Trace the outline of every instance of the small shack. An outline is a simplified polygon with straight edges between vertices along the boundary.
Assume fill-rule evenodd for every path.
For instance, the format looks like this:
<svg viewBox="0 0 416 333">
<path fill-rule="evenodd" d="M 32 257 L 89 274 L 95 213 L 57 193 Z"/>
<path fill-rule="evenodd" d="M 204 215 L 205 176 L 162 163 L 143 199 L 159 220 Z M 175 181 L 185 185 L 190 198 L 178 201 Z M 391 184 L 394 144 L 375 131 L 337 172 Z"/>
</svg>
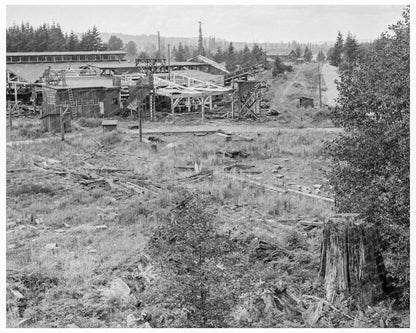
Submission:
<svg viewBox="0 0 416 333">
<path fill-rule="evenodd" d="M 116 131 L 117 129 L 117 120 L 107 119 L 103 119 L 102 123 L 103 133 L 106 133 L 112 131 Z"/>
<path fill-rule="evenodd" d="M 112 116 L 118 113 L 120 109 L 119 96 L 121 87 L 113 86 L 112 80 L 104 77 L 68 77 L 66 80 L 66 85 L 42 85 L 43 114 L 58 114 L 68 106 L 72 105 L 72 117 L 87 117 Z"/>
<path fill-rule="evenodd" d="M 55 112 L 56 113 L 51 113 L 45 114 L 40 117 L 42 124 L 42 129 L 43 131 L 47 131 L 53 134 L 60 132 L 60 114 Z M 64 131 L 66 132 L 70 132 L 71 130 L 71 115 L 72 114 L 69 113 L 65 114 L 63 119 L 64 127 Z"/>
<path fill-rule="evenodd" d="M 298 107 L 303 107 L 305 108 L 310 107 L 314 107 L 314 99 L 309 97 L 308 97 L 303 96 L 299 97 L 299 102 Z"/>
</svg>

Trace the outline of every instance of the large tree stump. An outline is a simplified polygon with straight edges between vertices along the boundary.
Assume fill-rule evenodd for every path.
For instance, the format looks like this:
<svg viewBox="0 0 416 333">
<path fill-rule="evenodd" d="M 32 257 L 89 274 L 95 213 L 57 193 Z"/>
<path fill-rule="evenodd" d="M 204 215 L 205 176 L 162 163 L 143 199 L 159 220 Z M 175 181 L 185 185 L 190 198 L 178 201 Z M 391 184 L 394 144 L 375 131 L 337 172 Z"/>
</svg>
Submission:
<svg viewBox="0 0 416 333">
<path fill-rule="evenodd" d="M 386 271 L 380 249 L 380 238 L 374 225 L 365 223 L 363 220 L 339 218 L 332 218 L 325 224 L 323 232 L 323 238 L 321 248 L 321 258 L 319 274 L 324 280 L 327 301 L 332 302 L 336 294 L 354 295 L 364 305 L 372 304 L 384 294 L 388 286 Z"/>
</svg>

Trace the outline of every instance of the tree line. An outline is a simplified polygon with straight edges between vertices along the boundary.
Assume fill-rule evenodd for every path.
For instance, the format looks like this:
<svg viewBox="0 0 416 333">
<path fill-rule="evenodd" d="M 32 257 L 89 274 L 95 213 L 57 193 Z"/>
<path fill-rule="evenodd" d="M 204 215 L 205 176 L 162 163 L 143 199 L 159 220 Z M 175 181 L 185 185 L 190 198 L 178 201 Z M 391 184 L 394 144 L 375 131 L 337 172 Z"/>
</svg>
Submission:
<svg viewBox="0 0 416 333">
<path fill-rule="evenodd" d="M 31 24 L 22 22 L 20 25 L 15 24 L 6 29 L 6 48 L 7 52 L 44 52 L 48 51 L 52 52 L 61 51 L 89 51 L 104 50 L 108 49 L 107 44 L 103 43 L 99 35 L 98 29 L 94 26 L 86 32 L 81 34 L 80 39 L 72 30 L 70 34 L 63 32 L 59 24 L 55 23 L 49 24 L 44 23 L 35 29 Z"/>
</svg>

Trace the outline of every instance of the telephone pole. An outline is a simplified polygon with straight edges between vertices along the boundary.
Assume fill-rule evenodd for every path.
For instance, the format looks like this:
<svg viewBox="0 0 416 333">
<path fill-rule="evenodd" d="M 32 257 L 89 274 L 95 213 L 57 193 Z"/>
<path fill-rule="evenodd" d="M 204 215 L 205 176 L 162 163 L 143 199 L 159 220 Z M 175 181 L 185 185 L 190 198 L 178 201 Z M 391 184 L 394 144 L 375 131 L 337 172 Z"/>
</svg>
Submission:
<svg viewBox="0 0 416 333">
<path fill-rule="evenodd" d="M 171 73 L 170 60 L 170 44 L 168 44 L 168 56 L 167 54 L 168 58 L 168 79 L 170 82 L 171 77 Z"/>
<path fill-rule="evenodd" d="M 157 31 L 158 41 L 158 57 L 161 57 L 161 53 L 160 40 L 160 31 Z"/>
<path fill-rule="evenodd" d="M 321 86 L 321 80 L 320 65 L 319 67 L 320 61 L 318 61 L 318 79 L 319 95 L 319 104 L 321 109 L 322 107 L 322 103 Z"/>
</svg>

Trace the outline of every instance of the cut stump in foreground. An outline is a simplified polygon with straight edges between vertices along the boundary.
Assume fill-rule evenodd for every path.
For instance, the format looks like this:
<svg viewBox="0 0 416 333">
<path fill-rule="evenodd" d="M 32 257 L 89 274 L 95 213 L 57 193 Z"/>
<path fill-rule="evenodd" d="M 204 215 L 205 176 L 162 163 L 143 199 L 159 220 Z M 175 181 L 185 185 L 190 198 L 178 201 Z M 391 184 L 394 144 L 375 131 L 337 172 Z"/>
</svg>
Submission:
<svg viewBox="0 0 416 333">
<path fill-rule="evenodd" d="M 326 291 L 326 297 L 328 301 L 333 302 L 335 295 L 340 293 L 357 297 L 363 305 L 368 305 L 373 303 L 383 296 L 388 284 L 384 262 L 380 248 L 380 238 L 374 225 L 365 223 L 363 220 L 339 218 L 332 218 L 325 224 L 323 232 L 323 238 L 321 246 L 321 257 L 319 274 L 324 280 L 324 284 Z"/>
</svg>

